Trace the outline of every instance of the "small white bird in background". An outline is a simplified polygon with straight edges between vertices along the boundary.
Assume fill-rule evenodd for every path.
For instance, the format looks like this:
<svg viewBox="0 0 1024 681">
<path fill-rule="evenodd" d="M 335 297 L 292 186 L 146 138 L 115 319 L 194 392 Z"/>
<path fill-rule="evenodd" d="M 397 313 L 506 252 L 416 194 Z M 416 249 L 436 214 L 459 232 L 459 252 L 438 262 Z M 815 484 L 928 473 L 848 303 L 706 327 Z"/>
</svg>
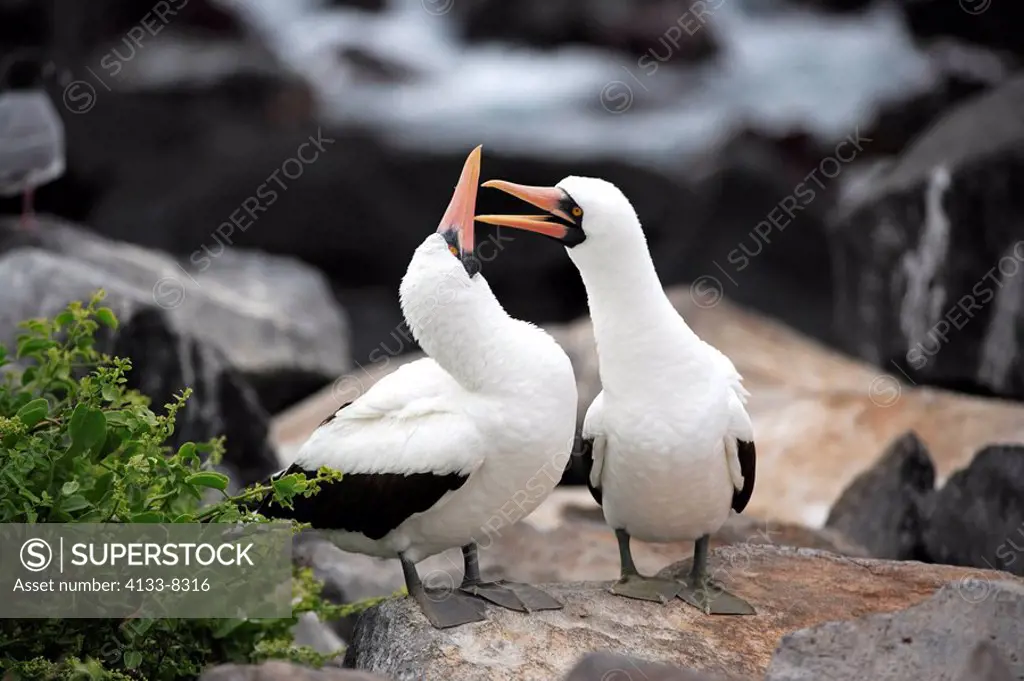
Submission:
<svg viewBox="0 0 1024 681">
<path fill-rule="evenodd" d="M 511 501 L 518 521 L 530 514 L 556 486 L 571 456 L 578 395 L 570 359 L 550 335 L 533 325 L 508 316 L 479 272 L 479 262 L 474 256 L 474 215 L 480 165 L 480 147 L 470 153 L 450 204 L 438 228 L 416 249 L 400 286 L 401 308 L 411 331 L 428 357 L 403 366 L 325 420 L 302 446 L 293 465 L 280 474 L 313 474 L 323 465 L 344 473 L 340 481 L 324 485 L 316 496 L 296 498 L 291 509 L 265 501 L 259 511 L 269 517 L 287 517 L 333 531 L 331 538 L 342 550 L 400 559 L 409 592 L 435 627 L 444 628 L 485 619 L 482 598 L 504 607 L 524 611 L 562 608 L 561 604 L 543 591 L 521 583 L 481 582 L 476 542 L 495 531 Z M 465 578 L 460 588 L 449 594 L 424 587 L 414 563 L 458 545 L 463 548 Z"/>
<path fill-rule="evenodd" d="M 562 243 L 583 278 L 594 328 L 602 389 L 588 410 L 583 424 L 584 463 L 590 466 L 589 485 L 620 545 L 621 578 L 611 591 L 621 596 L 663 602 L 678 596 L 709 614 L 754 614 L 751 605 L 711 583 L 707 572 L 708 538 L 726 522 L 731 509 L 738 513 L 744 510 L 753 492 L 756 459 L 752 424 L 745 406 L 748 395 L 731 360 L 694 333 L 668 300 L 654 267 L 639 219 L 627 198 L 611 183 L 595 178 L 567 177 L 555 187 L 531 187 L 498 180 L 484 183 L 526 201 L 548 212 L 542 216 L 478 215 L 477 221 L 541 233 Z M 686 583 L 639 576 L 630 552 L 630 536 L 653 542 L 695 541 L 693 566 Z"/>
<path fill-rule="evenodd" d="M 21 194 L 23 198 L 21 228 L 28 230 L 34 227 L 33 195 L 36 188 L 60 177 L 65 171 L 65 139 L 63 122 L 41 84 L 42 72 L 35 63 L 27 63 L 33 73 L 26 83 L 13 84 L 18 89 L 6 89 L 0 93 L 0 196 L 14 196 Z M 8 60 L 7 65 L 0 65 L 0 79 L 11 82 L 17 61 Z M 5 86 L 11 87 L 12 83 L 6 81 Z"/>
</svg>

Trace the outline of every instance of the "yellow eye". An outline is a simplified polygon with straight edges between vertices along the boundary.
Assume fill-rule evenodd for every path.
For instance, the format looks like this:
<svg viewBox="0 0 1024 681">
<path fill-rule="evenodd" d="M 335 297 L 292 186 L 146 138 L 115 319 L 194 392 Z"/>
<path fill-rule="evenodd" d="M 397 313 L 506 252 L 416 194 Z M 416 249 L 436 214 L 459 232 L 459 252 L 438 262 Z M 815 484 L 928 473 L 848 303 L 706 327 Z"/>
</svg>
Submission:
<svg viewBox="0 0 1024 681">
<path fill-rule="evenodd" d="M 449 246 L 449 249 L 452 254 L 453 255 L 457 257 L 459 256 L 459 252 L 457 248 L 454 246 Z"/>
<path fill-rule="evenodd" d="M 573 207 L 571 212 L 574 217 L 579 217 L 583 214 L 583 210 L 580 207 L 577 206 Z"/>
</svg>

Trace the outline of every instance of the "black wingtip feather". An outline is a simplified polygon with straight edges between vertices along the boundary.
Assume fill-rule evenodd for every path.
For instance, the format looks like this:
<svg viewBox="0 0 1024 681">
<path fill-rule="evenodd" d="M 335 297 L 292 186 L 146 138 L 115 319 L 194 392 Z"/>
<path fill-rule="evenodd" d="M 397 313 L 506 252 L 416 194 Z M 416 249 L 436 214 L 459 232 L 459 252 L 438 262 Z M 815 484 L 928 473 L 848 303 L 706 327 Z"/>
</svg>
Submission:
<svg viewBox="0 0 1024 681">
<path fill-rule="evenodd" d="M 745 509 L 752 495 L 755 483 L 756 455 L 755 444 L 751 441 L 737 440 L 738 457 L 742 474 L 744 478 L 744 485 L 742 490 L 733 491 L 732 508 L 735 512 L 740 513 Z"/>
<path fill-rule="evenodd" d="M 329 423 L 339 414 L 341 410 L 352 404 L 351 401 L 343 404 L 324 419 L 319 424 L 318 428 L 323 426 Z"/>
<path fill-rule="evenodd" d="M 582 465 L 588 488 L 598 505 L 602 505 L 602 493 L 600 488 L 597 488 L 592 485 L 590 476 L 593 466 L 593 438 L 589 439 L 581 439 L 580 458 Z"/>
<path fill-rule="evenodd" d="M 271 493 L 266 496 L 257 511 L 268 518 L 287 519 L 309 524 L 316 530 L 339 530 L 360 533 L 373 540 L 380 540 L 414 514 L 428 510 L 449 492 L 459 489 L 468 480 L 469 474 L 453 473 L 448 474 L 416 473 L 405 474 L 389 473 L 359 474 L 344 474 L 340 480 L 320 483 L 320 491 L 311 497 L 297 496 L 291 500 L 292 508 L 287 508 L 273 502 Z M 318 473 L 293 465 L 281 475 L 300 473 L 310 479 Z"/>
</svg>

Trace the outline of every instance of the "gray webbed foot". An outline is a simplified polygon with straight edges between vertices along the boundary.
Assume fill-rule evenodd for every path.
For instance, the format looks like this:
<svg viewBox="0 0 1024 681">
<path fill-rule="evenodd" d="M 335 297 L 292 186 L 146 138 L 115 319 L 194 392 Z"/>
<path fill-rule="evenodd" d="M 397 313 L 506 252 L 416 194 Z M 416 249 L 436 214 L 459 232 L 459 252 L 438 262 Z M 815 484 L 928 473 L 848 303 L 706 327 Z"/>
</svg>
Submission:
<svg viewBox="0 0 1024 681">
<path fill-rule="evenodd" d="M 682 588 L 678 593 L 678 597 L 708 615 L 755 615 L 756 611 L 749 603 L 708 580 L 696 581 L 692 584 L 680 584 Z"/>
<path fill-rule="evenodd" d="M 486 606 L 479 601 L 456 591 L 452 591 L 444 589 L 428 589 L 423 586 L 409 590 L 410 595 L 416 600 L 424 614 L 433 626 L 438 629 L 444 629 L 486 620 L 485 612 Z"/>
<path fill-rule="evenodd" d="M 624 576 L 610 588 L 611 593 L 620 596 L 664 604 L 677 596 L 685 585 L 675 581 L 642 576 L 638 574 Z"/>
<path fill-rule="evenodd" d="M 530 585 L 502 580 L 495 582 L 480 582 L 466 581 L 460 587 L 460 591 L 488 601 L 504 608 L 522 612 L 562 609 L 563 605 L 547 593 Z"/>
<path fill-rule="evenodd" d="M 431 589 L 424 586 L 413 563 L 401 554 L 399 556 L 409 595 L 414 598 L 429 621 L 436 629 L 444 629 L 486 620 L 485 613 L 486 606 L 481 602 L 456 590 L 440 589 Z"/>
<path fill-rule="evenodd" d="M 757 613 L 750 604 L 714 583 L 707 574 L 707 568 L 709 545 L 709 535 L 704 535 L 695 542 L 694 556 L 692 569 L 678 596 L 683 600 L 708 615 L 753 615 Z"/>
</svg>

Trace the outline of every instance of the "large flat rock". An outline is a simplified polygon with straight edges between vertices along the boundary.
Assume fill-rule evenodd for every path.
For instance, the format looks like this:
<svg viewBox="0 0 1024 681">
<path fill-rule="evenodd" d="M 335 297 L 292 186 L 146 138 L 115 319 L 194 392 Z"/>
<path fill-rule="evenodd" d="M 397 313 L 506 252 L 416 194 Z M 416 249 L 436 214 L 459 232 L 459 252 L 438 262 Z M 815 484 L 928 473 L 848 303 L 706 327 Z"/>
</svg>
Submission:
<svg viewBox="0 0 1024 681">
<path fill-rule="evenodd" d="M 988 584 L 1009 577 L 1003 573 L 845 557 L 815 550 L 746 544 L 713 550 L 709 568 L 723 586 L 752 602 L 758 615 L 747 617 L 708 617 L 678 599 L 664 606 L 611 596 L 607 591 L 610 582 L 580 582 L 544 586 L 565 604 L 564 609 L 526 615 L 489 606 L 488 621 L 447 630 L 434 630 L 410 598 L 392 598 L 362 615 L 346 657 L 346 665 L 401 680 L 412 679 L 549 681 L 563 677 L 584 652 L 607 651 L 738 679 L 762 678 L 781 639 L 790 632 L 828 622 L 897 611 L 924 601 L 950 581 L 976 594 L 972 584 Z M 666 572 L 678 573 L 689 568 L 681 562 Z"/>
</svg>

